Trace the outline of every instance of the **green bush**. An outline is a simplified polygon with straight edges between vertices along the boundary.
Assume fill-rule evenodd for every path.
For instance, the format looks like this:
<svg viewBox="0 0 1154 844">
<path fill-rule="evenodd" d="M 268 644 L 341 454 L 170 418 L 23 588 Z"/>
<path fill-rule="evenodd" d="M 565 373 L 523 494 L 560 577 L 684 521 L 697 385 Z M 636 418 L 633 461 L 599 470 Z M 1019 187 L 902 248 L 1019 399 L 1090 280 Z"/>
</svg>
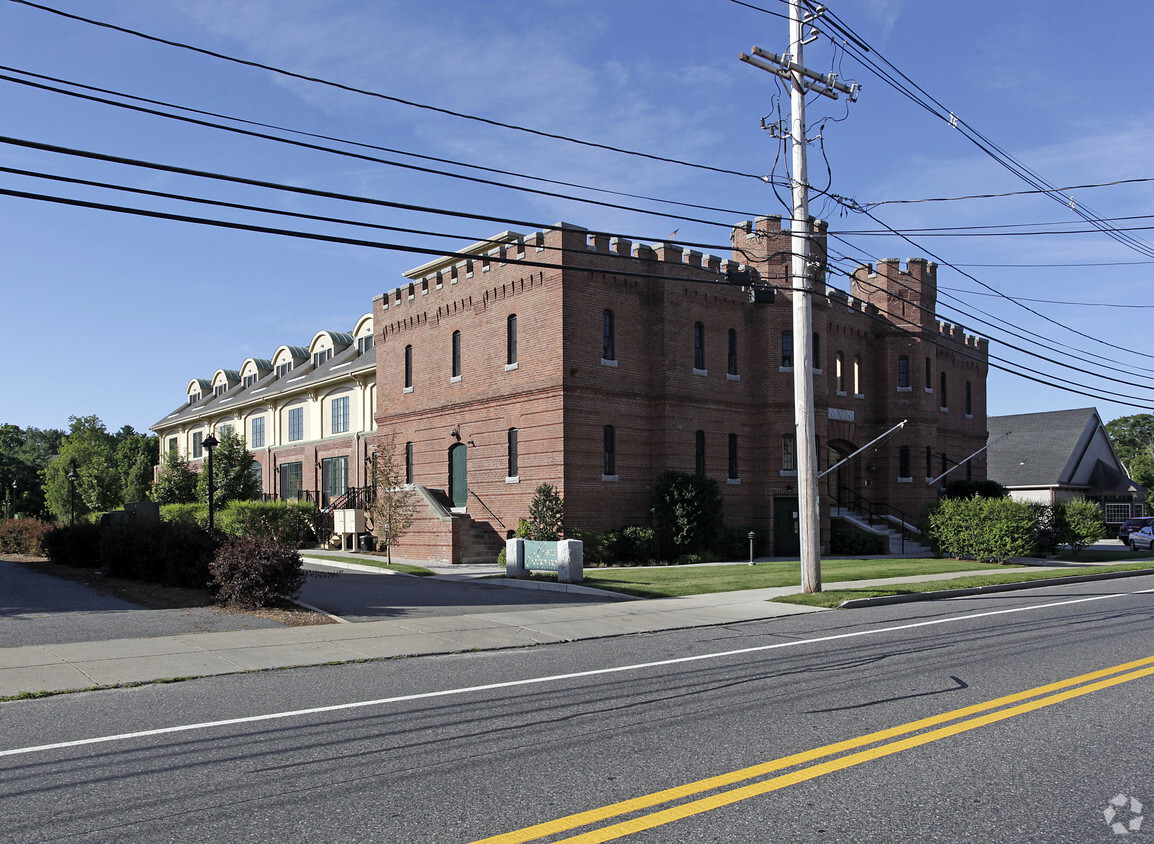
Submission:
<svg viewBox="0 0 1154 844">
<path fill-rule="evenodd" d="M 984 498 L 1008 498 L 1009 492 L 1005 486 L 993 480 L 972 481 L 962 480 L 949 481 L 942 495 L 943 498 L 952 499 L 966 499 L 976 496 Z"/>
<path fill-rule="evenodd" d="M 1075 556 L 1079 551 L 1103 538 L 1106 532 L 1102 509 L 1097 504 L 1084 500 L 1072 500 L 1060 505 L 1060 516 L 1058 530 L 1058 542 L 1070 546 Z"/>
<path fill-rule="evenodd" d="M 107 575 L 159 583 L 166 585 L 204 589 L 210 582 L 209 567 L 218 544 L 204 527 L 184 522 L 156 522 L 128 520 L 102 530 L 100 540 L 100 563 Z"/>
<path fill-rule="evenodd" d="M 717 562 L 721 559 L 715 554 L 707 551 L 685 554 L 678 557 L 673 564 L 677 565 L 691 565 Z"/>
<path fill-rule="evenodd" d="M 886 542 L 883 536 L 865 531 L 843 519 L 831 519 L 831 553 L 853 556 L 879 555 L 886 553 Z"/>
<path fill-rule="evenodd" d="M 217 550 L 210 567 L 216 599 L 220 604 L 243 607 L 262 607 L 274 605 L 283 599 L 291 599 L 299 594 L 307 578 L 300 555 L 295 548 L 268 537 L 231 537 Z"/>
<path fill-rule="evenodd" d="M 207 526 L 208 520 L 208 508 L 206 503 L 178 503 L 174 504 L 161 504 L 160 511 L 162 521 Z"/>
<path fill-rule="evenodd" d="M 317 509 L 311 502 L 255 501 L 234 501 L 225 508 L 218 521 L 219 528 L 230 535 L 254 538 L 263 536 L 271 538 L 281 543 L 299 547 L 310 534 Z"/>
<path fill-rule="evenodd" d="M 51 526 L 47 523 L 35 518 L 23 518 L 0 521 L 0 553 L 20 554 L 34 556 L 43 556 L 43 541 Z"/>
<path fill-rule="evenodd" d="M 645 564 L 656 562 L 659 558 L 659 545 L 656 533 L 652 528 L 639 526 L 625 526 L 621 531 L 624 559 L 623 561 L 635 564 Z"/>
<path fill-rule="evenodd" d="M 711 478 L 667 470 L 657 477 L 653 490 L 653 506 L 658 540 L 662 557 L 668 559 L 699 552 L 712 547 L 722 525 L 722 502 L 717 481 Z"/>
<path fill-rule="evenodd" d="M 981 498 L 976 496 L 968 499 L 943 499 L 930 514 L 930 532 L 943 554 L 956 558 L 972 558 L 984 562 L 1002 562 L 1011 557 L 1035 554 L 1038 526 L 1038 512 L 1028 504 L 1007 498 Z"/>
<path fill-rule="evenodd" d="M 77 567 L 96 568 L 100 566 L 99 553 L 99 529 L 97 525 L 86 522 L 79 522 L 75 525 L 59 526 L 51 529 L 45 533 L 42 544 L 46 555 L 54 562 Z"/>
<path fill-rule="evenodd" d="M 529 509 L 529 521 L 531 528 L 529 538 L 538 541 L 557 541 L 562 538 L 563 526 L 564 502 L 556 488 L 549 484 L 543 483 L 537 487 Z"/>
</svg>

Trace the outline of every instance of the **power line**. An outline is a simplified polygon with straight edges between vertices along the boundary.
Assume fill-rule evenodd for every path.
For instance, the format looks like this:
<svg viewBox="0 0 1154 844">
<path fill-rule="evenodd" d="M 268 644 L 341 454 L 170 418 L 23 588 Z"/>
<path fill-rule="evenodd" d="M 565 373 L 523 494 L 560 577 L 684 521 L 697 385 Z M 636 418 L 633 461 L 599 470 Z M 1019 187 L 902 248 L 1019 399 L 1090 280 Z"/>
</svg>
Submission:
<svg viewBox="0 0 1154 844">
<path fill-rule="evenodd" d="M 167 39 L 129 28 L 71 13 L 29 0 L 9 0 L 9 1 L 68 19 L 111 30 L 149 41 L 189 51 L 221 60 L 336 89 L 500 128 L 616 153 L 717 173 L 762 181 L 762 176 L 610 145 L 508 123 L 432 105 L 299 73 L 272 65 L 233 56 L 171 39 Z"/>
<path fill-rule="evenodd" d="M 865 203 L 863 207 L 872 208 L 884 205 L 952 202 L 969 200 L 1050 194 L 1055 190 L 1062 193 L 1067 193 L 1074 190 L 1083 190 L 1134 184 L 1148 183 L 1154 181 L 1154 177 L 1139 177 L 1103 182 L 1082 184 L 1060 187 L 1053 189 L 1039 189 L 944 197 L 886 200 Z"/>
<path fill-rule="evenodd" d="M 1065 301 L 1027 298 L 1023 297 L 1015 297 L 1023 301 L 1027 301 L 1045 304 L 1064 305 L 1083 307 L 1104 307 L 1124 309 L 1154 309 L 1154 305 L 1076 301 Z M 938 290 L 953 290 L 971 295 L 998 298 L 992 293 L 977 291 L 965 291 L 958 288 L 943 287 L 939 285 Z"/>
</svg>

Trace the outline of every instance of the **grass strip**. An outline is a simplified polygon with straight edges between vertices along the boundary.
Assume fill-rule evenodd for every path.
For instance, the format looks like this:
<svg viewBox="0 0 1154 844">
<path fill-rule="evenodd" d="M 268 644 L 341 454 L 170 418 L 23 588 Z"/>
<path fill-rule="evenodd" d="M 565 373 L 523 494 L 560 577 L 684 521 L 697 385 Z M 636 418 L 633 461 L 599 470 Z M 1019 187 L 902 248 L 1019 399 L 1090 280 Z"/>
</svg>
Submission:
<svg viewBox="0 0 1154 844">
<path fill-rule="evenodd" d="M 837 608 L 845 601 L 858 599 L 972 588 L 993 585 L 1106 573 L 1148 570 L 1152 568 L 1151 560 L 1141 562 L 1104 566 L 1093 566 L 1041 571 L 993 574 L 932 581 L 863 588 L 825 591 L 812 594 L 802 593 L 771 599 L 778 602 L 818 607 Z"/>
</svg>

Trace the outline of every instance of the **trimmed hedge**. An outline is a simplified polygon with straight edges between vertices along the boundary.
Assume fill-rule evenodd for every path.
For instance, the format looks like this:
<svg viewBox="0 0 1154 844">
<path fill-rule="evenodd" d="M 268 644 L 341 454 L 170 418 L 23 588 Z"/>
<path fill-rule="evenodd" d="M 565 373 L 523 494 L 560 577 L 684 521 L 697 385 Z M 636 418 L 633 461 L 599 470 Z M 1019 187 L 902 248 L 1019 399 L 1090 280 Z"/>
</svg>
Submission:
<svg viewBox="0 0 1154 844">
<path fill-rule="evenodd" d="M 217 550 L 210 567 L 218 604 L 242 607 L 262 607 L 274 605 L 283 599 L 297 597 L 307 578 L 301 558 L 296 549 L 267 537 L 231 537 Z"/>
<path fill-rule="evenodd" d="M 269 536 L 279 541 L 299 546 L 309 539 L 316 539 L 313 526 L 318 514 L 316 504 L 303 501 L 233 501 L 214 513 L 214 526 L 227 534 L 235 536 Z M 161 516 L 163 521 L 191 524 L 207 527 L 208 521 L 207 503 L 162 505 Z"/>
<path fill-rule="evenodd" d="M 20 554 L 34 556 L 39 556 L 43 554 L 43 541 L 46 534 L 51 530 L 51 526 L 47 523 L 34 518 L 0 520 L 0 553 Z"/>
<path fill-rule="evenodd" d="M 1039 514 L 1036 508 L 1027 503 L 1014 501 L 1008 498 L 983 498 L 975 496 L 967 499 L 942 499 L 929 515 L 930 531 L 935 541 L 935 546 L 946 556 L 957 558 L 973 558 L 979 561 L 1004 563 L 1009 557 L 1028 556 L 1036 552 L 1038 542 Z"/>
<path fill-rule="evenodd" d="M 209 566 L 219 542 L 198 525 L 181 522 L 144 522 L 127 523 L 107 528 L 102 532 L 99 545 L 101 566 L 107 575 L 192 588 L 207 588 L 210 583 Z"/>
</svg>

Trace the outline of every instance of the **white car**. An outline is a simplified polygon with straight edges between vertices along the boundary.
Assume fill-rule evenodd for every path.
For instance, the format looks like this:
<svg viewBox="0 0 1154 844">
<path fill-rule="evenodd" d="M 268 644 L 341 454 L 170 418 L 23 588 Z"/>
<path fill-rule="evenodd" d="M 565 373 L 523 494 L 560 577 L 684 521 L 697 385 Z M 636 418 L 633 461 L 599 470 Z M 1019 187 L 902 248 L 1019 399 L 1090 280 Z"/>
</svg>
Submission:
<svg viewBox="0 0 1154 844">
<path fill-rule="evenodd" d="M 1130 534 L 1129 539 L 1129 545 L 1131 549 L 1136 551 L 1141 549 L 1154 550 L 1154 525 L 1148 525 Z"/>
</svg>

